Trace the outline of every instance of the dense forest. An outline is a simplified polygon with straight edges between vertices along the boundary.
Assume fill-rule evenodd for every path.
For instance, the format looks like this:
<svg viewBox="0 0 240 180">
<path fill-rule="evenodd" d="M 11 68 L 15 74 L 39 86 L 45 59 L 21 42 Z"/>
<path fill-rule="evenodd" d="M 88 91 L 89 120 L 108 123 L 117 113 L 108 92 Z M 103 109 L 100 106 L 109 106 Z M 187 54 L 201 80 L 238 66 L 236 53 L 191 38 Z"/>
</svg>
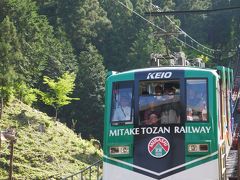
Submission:
<svg viewBox="0 0 240 180">
<path fill-rule="evenodd" d="M 177 41 L 175 37 L 181 36 L 181 34 L 168 35 L 161 32 L 158 26 L 169 32 L 175 33 L 177 25 L 193 38 L 205 46 L 217 50 L 218 54 L 213 54 L 215 58 L 208 58 L 208 67 L 217 64 L 229 65 L 231 58 L 235 55 L 239 40 L 240 16 L 239 10 L 229 11 L 222 11 L 206 14 L 183 14 L 164 16 L 146 16 L 146 12 L 156 11 L 155 7 L 159 7 L 161 11 L 174 11 L 214 9 L 240 6 L 240 0 L 120 0 L 0 0 L 0 85 L 1 111 L 11 99 L 16 98 L 52 116 L 58 113 L 57 119 L 66 124 L 84 137 L 94 137 L 102 140 L 103 124 L 105 78 L 108 71 L 120 71 L 148 66 L 151 53 L 159 53 L 164 54 L 181 49 L 189 59 L 204 55 Z"/>
</svg>

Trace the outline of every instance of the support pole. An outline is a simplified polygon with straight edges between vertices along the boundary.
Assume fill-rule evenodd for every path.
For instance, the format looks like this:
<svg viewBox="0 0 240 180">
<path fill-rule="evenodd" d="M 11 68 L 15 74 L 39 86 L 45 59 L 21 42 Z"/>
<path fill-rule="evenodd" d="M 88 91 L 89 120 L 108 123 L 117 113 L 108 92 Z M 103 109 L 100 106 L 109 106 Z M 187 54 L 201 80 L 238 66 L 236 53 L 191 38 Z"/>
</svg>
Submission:
<svg viewBox="0 0 240 180">
<path fill-rule="evenodd" d="M 12 180 L 13 168 L 13 158 L 14 144 L 14 140 L 11 140 L 10 143 L 10 160 L 9 175 L 9 180 Z"/>
<path fill-rule="evenodd" d="M 238 160 L 237 173 L 237 180 L 240 180 L 240 139 L 238 136 L 238 149 L 237 147 L 238 153 L 238 157 L 237 155 Z"/>
<path fill-rule="evenodd" d="M 1 137 L 0 138 L 1 142 L 3 140 L 7 140 L 5 141 L 9 142 L 10 146 L 10 157 L 9 162 L 10 160 L 9 165 L 9 180 L 13 180 L 12 175 L 13 177 L 13 155 L 14 147 L 14 143 L 16 143 L 16 136 L 15 136 L 16 134 L 15 129 L 7 129 L 6 131 L 2 132 L 0 131 L 1 132 L 0 135 Z"/>
<path fill-rule="evenodd" d="M 2 138 L 2 132 L 0 130 L 0 159 L 1 157 L 1 150 Z"/>
<path fill-rule="evenodd" d="M 0 119 L 2 119 L 3 111 L 3 98 L 1 96 L 0 109 Z"/>
</svg>

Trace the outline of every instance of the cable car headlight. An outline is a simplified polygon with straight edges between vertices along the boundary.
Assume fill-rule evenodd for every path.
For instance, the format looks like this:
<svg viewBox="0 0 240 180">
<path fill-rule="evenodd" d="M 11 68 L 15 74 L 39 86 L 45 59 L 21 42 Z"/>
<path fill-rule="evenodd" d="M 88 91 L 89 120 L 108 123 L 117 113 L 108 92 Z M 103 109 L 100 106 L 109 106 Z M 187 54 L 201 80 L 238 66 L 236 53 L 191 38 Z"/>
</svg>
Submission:
<svg viewBox="0 0 240 180">
<path fill-rule="evenodd" d="M 113 155 L 128 155 L 130 151 L 130 147 L 128 146 L 111 146 L 109 150 L 110 150 L 110 154 Z"/>
<path fill-rule="evenodd" d="M 188 152 L 192 153 L 193 152 L 208 152 L 209 151 L 209 147 L 208 144 L 188 144 Z"/>
</svg>

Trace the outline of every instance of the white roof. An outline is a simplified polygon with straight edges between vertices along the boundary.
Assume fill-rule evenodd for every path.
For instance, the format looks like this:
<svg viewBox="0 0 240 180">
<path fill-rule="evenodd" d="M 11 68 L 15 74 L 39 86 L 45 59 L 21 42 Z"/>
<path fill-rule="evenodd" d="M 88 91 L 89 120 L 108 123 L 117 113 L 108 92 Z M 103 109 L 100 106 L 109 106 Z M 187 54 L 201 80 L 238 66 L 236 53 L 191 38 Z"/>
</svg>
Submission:
<svg viewBox="0 0 240 180">
<path fill-rule="evenodd" d="M 122 72 L 117 73 L 119 74 L 126 73 L 144 72 L 151 71 L 159 71 L 164 70 L 168 71 L 173 70 L 191 70 L 196 71 L 196 70 L 200 71 L 211 72 L 215 74 L 217 70 L 213 69 L 209 69 L 203 68 L 194 67 L 178 66 L 170 66 L 166 67 L 155 67 L 149 68 L 135 69 Z"/>
</svg>

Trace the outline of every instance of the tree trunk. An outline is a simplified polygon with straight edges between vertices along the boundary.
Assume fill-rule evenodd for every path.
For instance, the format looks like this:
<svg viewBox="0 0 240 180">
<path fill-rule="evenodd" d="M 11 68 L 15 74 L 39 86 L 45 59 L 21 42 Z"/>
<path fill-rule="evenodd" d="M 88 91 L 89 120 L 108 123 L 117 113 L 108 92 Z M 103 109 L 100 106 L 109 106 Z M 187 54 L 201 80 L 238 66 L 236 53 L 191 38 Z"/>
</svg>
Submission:
<svg viewBox="0 0 240 180">
<path fill-rule="evenodd" d="M 58 108 L 55 108 L 55 121 L 57 121 L 57 118 Z"/>
<path fill-rule="evenodd" d="M 2 140 L 2 132 L 0 130 L 0 159 L 1 157 L 1 152 Z"/>
<path fill-rule="evenodd" d="M 0 110 L 0 120 L 2 118 L 3 110 L 3 97 L 1 97 Z"/>
</svg>

